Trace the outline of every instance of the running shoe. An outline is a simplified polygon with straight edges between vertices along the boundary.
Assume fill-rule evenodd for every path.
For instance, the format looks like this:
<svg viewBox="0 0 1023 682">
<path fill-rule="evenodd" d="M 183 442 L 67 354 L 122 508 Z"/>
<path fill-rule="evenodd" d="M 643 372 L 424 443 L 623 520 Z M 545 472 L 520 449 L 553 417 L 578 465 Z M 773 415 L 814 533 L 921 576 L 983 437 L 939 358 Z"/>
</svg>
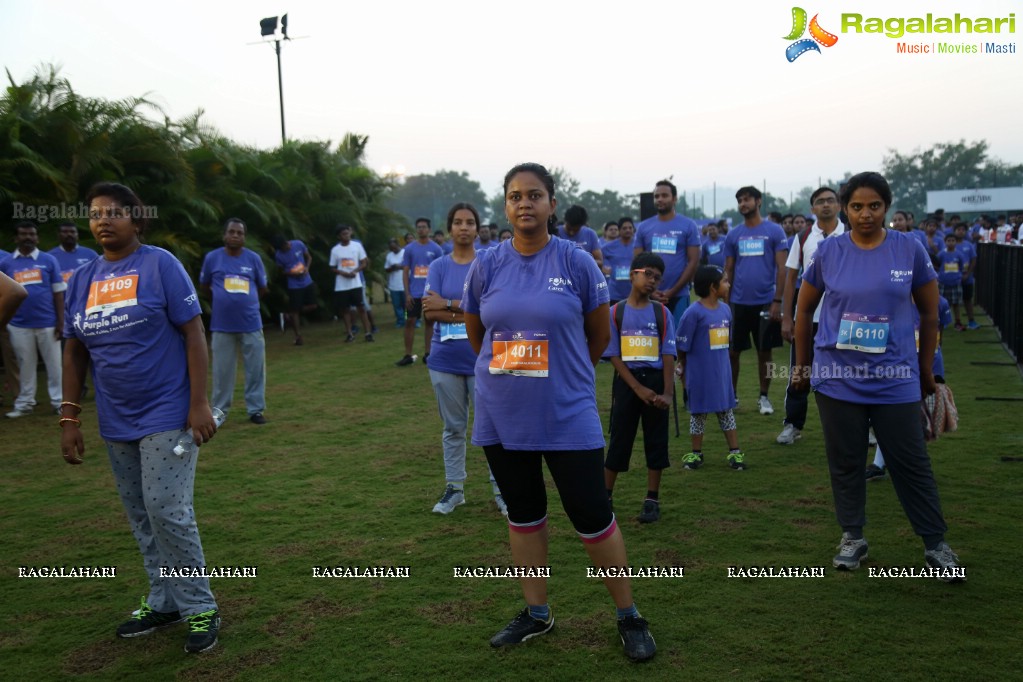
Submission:
<svg viewBox="0 0 1023 682">
<path fill-rule="evenodd" d="M 736 452 L 727 454 L 727 460 L 730 466 L 734 470 L 745 470 L 747 467 L 744 461 L 744 453 L 740 452 Z"/>
<path fill-rule="evenodd" d="M 295 339 L 294 344 L 296 346 L 302 346 L 303 344 L 303 340 L 301 336 L 297 336 Z"/>
<path fill-rule="evenodd" d="M 157 612 L 151 608 L 143 596 L 139 610 L 133 614 L 131 619 L 118 626 L 116 630 L 117 637 L 124 638 L 131 638 L 150 634 L 158 629 L 180 622 L 184 619 L 178 611 L 168 612 Z"/>
<path fill-rule="evenodd" d="M 969 320 L 968 324 L 966 326 L 968 330 L 975 330 L 980 329 L 980 325 L 974 320 Z"/>
<path fill-rule="evenodd" d="M 652 523 L 658 521 L 660 518 L 659 503 L 657 500 L 646 499 L 643 504 L 642 510 L 637 519 L 641 523 Z"/>
<path fill-rule="evenodd" d="M 422 362 L 424 365 L 427 364 L 429 355 L 429 353 L 426 353 L 422 358 Z"/>
<path fill-rule="evenodd" d="M 354 342 L 355 338 L 355 337 L 353 333 L 349 333 L 346 337 L 344 341 L 346 343 L 350 343 Z"/>
<path fill-rule="evenodd" d="M 697 454 L 691 451 L 682 457 L 683 468 L 691 470 L 695 470 L 701 467 L 703 463 L 703 453 Z"/>
<path fill-rule="evenodd" d="M 954 328 L 958 331 L 965 331 L 966 327 L 959 322 L 955 322 Z"/>
<path fill-rule="evenodd" d="M 365 342 L 374 342 L 374 338 L 373 333 L 367 333 L 365 336 Z"/>
<path fill-rule="evenodd" d="M 941 569 L 943 574 L 938 578 L 945 582 L 956 583 L 966 581 L 965 570 L 959 565 L 959 557 L 955 554 L 947 543 L 943 542 L 934 550 L 929 550 L 925 551 L 925 561 L 930 567 Z"/>
<path fill-rule="evenodd" d="M 774 409 L 771 403 L 766 395 L 761 395 L 758 400 L 759 413 L 762 415 L 769 415 L 774 413 Z"/>
<path fill-rule="evenodd" d="M 625 655 L 630 659 L 637 662 L 648 660 L 654 656 L 656 651 L 656 643 L 649 631 L 648 622 L 640 616 L 630 616 L 618 619 L 617 626 L 623 644 Z"/>
<path fill-rule="evenodd" d="M 490 645 L 495 648 L 522 643 L 530 639 L 547 633 L 553 628 L 554 620 L 552 612 L 547 621 L 538 620 L 530 616 L 528 607 L 522 610 L 514 619 L 490 640 Z"/>
<path fill-rule="evenodd" d="M 211 610 L 202 613 L 193 615 L 188 617 L 190 632 L 186 642 L 185 649 L 186 653 L 200 653 L 210 650 L 216 645 L 220 624 L 219 610 Z"/>
<path fill-rule="evenodd" d="M 861 560 L 868 558 L 868 548 L 867 541 L 862 538 L 854 540 L 848 532 L 843 532 L 842 539 L 840 545 L 838 546 L 839 552 L 833 559 L 833 566 L 841 570 L 853 570 L 859 568 Z"/>
<path fill-rule="evenodd" d="M 408 366 L 414 364 L 414 359 L 409 355 L 405 355 L 402 359 L 395 363 L 396 366 Z"/>
<path fill-rule="evenodd" d="M 261 412 L 253 413 L 249 418 L 250 422 L 260 425 L 268 423 L 265 417 Z"/>
<path fill-rule="evenodd" d="M 887 473 L 886 468 L 877 466 L 872 463 L 866 467 L 865 474 L 865 478 L 867 482 L 885 480 L 887 477 Z"/>
<path fill-rule="evenodd" d="M 32 410 L 23 410 L 15 409 L 10 412 L 6 413 L 5 417 L 13 419 L 22 417 L 27 416 L 32 414 Z"/>
<path fill-rule="evenodd" d="M 795 441 L 801 438 L 801 430 L 790 424 L 786 423 L 781 433 L 777 436 L 776 441 L 778 444 L 785 445 L 790 445 L 795 443 Z"/>
<path fill-rule="evenodd" d="M 502 515 L 506 517 L 508 516 L 508 511 L 507 506 L 502 496 L 499 492 L 494 498 L 495 504 Z"/>
<path fill-rule="evenodd" d="M 449 484 L 446 488 L 440 499 L 432 510 L 434 513 L 445 514 L 451 513 L 456 507 L 465 503 L 464 491 Z"/>
<path fill-rule="evenodd" d="M 371 334 L 376 335 L 379 331 L 378 327 L 374 326 L 371 329 Z"/>
</svg>

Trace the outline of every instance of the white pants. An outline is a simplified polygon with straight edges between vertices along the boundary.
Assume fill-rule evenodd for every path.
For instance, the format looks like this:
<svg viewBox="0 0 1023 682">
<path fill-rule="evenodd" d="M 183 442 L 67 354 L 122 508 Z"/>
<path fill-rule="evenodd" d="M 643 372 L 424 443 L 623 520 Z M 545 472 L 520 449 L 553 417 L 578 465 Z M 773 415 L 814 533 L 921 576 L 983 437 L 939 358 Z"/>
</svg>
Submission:
<svg viewBox="0 0 1023 682">
<path fill-rule="evenodd" d="M 55 337 L 55 327 L 37 328 L 24 328 L 8 325 L 9 337 L 18 365 L 20 377 L 20 391 L 14 403 L 15 411 L 30 411 L 36 404 L 37 376 L 37 366 L 40 355 L 45 365 L 48 379 L 47 386 L 51 406 L 55 409 L 59 408 L 62 398 L 62 375 L 60 343 Z"/>
</svg>

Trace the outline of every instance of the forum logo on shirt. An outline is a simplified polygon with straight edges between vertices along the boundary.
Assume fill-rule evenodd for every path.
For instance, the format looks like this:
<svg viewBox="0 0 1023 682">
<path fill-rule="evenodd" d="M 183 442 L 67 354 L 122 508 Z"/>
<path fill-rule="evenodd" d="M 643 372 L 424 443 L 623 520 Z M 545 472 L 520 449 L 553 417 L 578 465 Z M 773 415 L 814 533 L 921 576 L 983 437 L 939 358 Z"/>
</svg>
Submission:
<svg viewBox="0 0 1023 682">
<path fill-rule="evenodd" d="M 549 291 L 554 291 L 565 292 L 565 286 L 572 287 L 572 281 L 566 277 L 562 277 L 554 277 L 547 279 L 550 285 L 548 288 Z"/>
<path fill-rule="evenodd" d="M 807 12 L 799 7 L 792 7 L 792 29 L 788 35 L 783 38 L 786 40 L 795 41 L 786 48 L 785 54 L 788 61 L 793 62 L 800 56 L 809 51 L 821 52 L 819 45 L 826 47 L 833 47 L 838 41 L 838 37 L 822 28 L 818 22 L 818 17 L 816 13 L 807 25 Z M 801 38 L 808 28 L 811 38 Z"/>
</svg>

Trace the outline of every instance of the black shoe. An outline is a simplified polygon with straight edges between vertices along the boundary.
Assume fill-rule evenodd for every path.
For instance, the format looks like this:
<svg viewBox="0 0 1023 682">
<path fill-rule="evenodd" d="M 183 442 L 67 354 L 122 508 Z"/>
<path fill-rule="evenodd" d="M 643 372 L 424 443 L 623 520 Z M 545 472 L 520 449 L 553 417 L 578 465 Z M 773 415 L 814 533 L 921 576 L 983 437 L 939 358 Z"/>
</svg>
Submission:
<svg viewBox="0 0 1023 682">
<path fill-rule="evenodd" d="M 872 463 L 866 467 L 865 476 L 866 481 L 879 481 L 887 478 L 886 468 L 882 467 L 878 467 Z"/>
<path fill-rule="evenodd" d="M 168 612 L 156 612 L 143 599 L 137 614 L 117 628 L 116 635 L 121 638 L 129 638 L 147 635 L 158 629 L 180 622 L 184 620 L 178 611 Z"/>
<path fill-rule="evenodd" d="M 656 651 L 656 646 L 653 636 L 649 633 L 648 622 L 639 616 L 629 616 L 617 620 L 617 626 L 624 648 L 625 655 L 633 661 L 645 661 L 653 657 Z"/>
<path fill-rule="evenodd" d="M 659 502 L 655 500 L 648 499 L 644 501 L 642 511 L 637 520 L 641 523 L 650 523 L 658 521 L 660 517 Z"/>
<path fill-rule="evenodd" d="M 186 653 L 200 653 L 210 650 L 216 645 L 220 624 L 219 610 L 212 610 L 187 617 L 190 628 L 190 633 L 186 642 L 185 649 Z"/>
<path fill-rule="evenodd" d="M 551 630 L 554 624 L 554 619 L 552 613 L 547 621 L 543 621 L 533 618 L 529 613 L 529 609 L 525 608 L 503 629 L 490 639 L 491 647 L 497 648 L 508 645 L 518 644 L 534 637 L 545 634 Z"/>
<path fill-rule="evenodd" d="M 344 341 L 345 343 L 349 343 L 354 342 L 355 338 L 354 334 L 350 333 L 346 336 L 346 337 Z"/>
<path fill-rule="evenodd" d="M 422 360 L 423 364 L 427 364 L 428 356 L 429 358 L 429 353 L 426 353 L 422 358 Z"/>
<path fill-rule="evenodd" d="M 413 358 L 409 355 L 405 355 L 402 359 L 395 363 L 396 366 L 408 366 L 414 364 Z"/>
<path fill-rule="evenodd" d="M 267 423 L 267 420 L 262 413 L 255 413 L 249 417 L 250 421 L 255 424 L 263 424 Z"/>
<path fill-rule="evenodd" d="M 374 342 L 374 337 L 372 333 L 369 333 L 365 335 L 365 342 Z"/>
</svg>

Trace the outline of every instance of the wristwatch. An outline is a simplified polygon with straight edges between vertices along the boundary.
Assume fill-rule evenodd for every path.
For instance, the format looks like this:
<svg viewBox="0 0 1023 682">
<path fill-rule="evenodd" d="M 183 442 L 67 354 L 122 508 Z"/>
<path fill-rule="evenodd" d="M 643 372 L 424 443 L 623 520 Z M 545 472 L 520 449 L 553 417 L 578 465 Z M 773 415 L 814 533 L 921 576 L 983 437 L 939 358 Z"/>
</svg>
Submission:
<svg viewBox="0 0 1023 682">
<path fill-rule="evenodd" d="M 446 302 L 446 306 L 447 310 L 451 311 L 452 307 L 452 301 L 451 299 L 447 299 Z"/>
</svg>

